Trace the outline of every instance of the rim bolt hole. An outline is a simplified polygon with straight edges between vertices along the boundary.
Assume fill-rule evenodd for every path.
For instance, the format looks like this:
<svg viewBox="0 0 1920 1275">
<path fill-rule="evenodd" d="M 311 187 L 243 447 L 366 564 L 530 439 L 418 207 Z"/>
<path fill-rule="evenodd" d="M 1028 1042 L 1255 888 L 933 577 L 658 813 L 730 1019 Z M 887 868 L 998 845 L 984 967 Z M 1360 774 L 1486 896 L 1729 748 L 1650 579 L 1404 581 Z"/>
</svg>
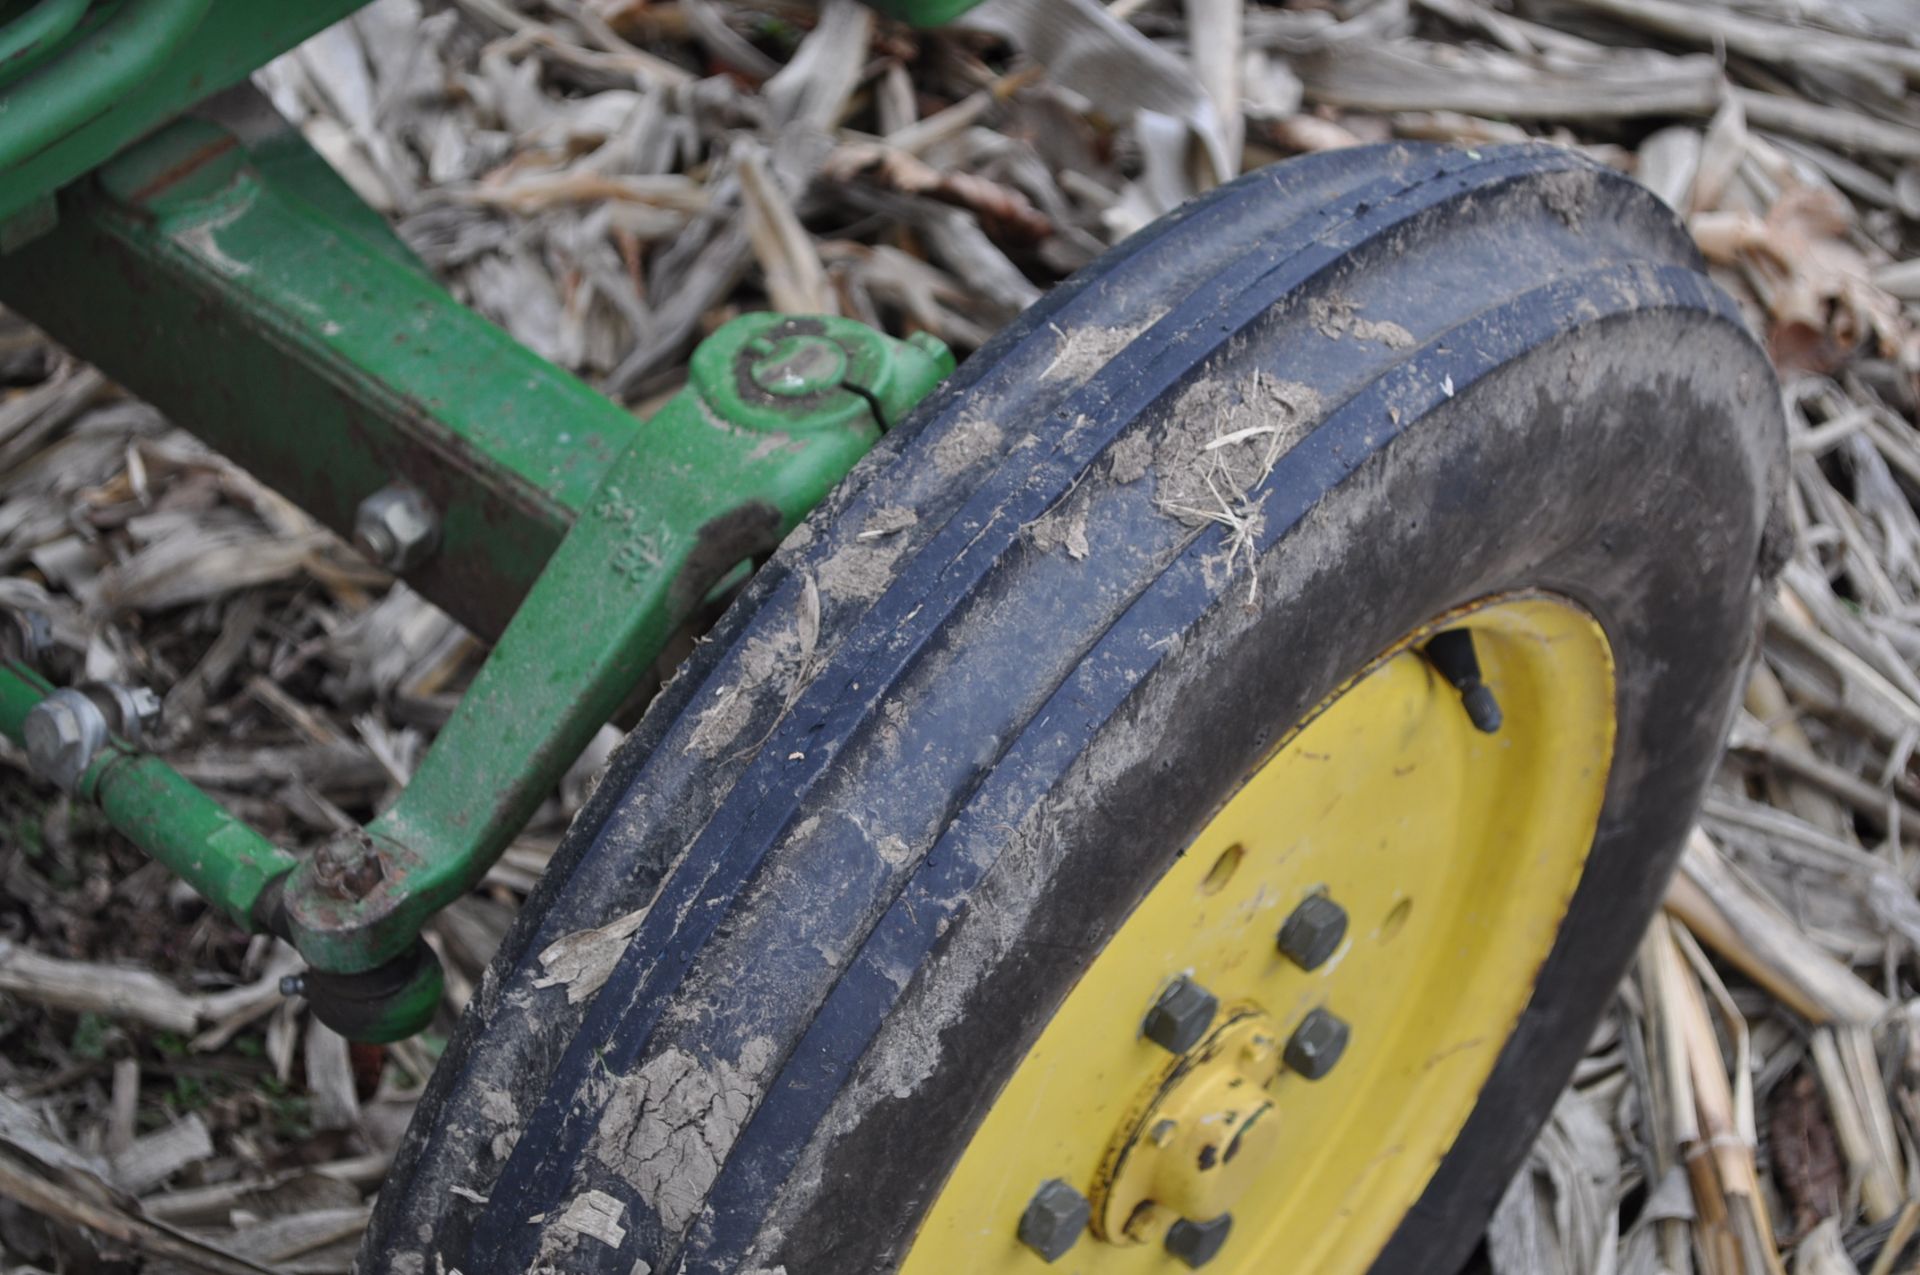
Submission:
<svg viewBox="0 0 1920 1275">
<path fill-rule="evenodd" d="M 1384 943 L 1392 941 L 1404 928 L 1410 915 L 1412 900 L 1403 898 L 1394 905 L 1382 922 L 1378 932 L 1379 942 Z"/>
<path fill-rule="evenodd" d="M 1229 846 L 1219 855 L 1200 885 L 1201 894 L 1209 896 L 1217 894 L 1227 886 L 1246 857 L 1245 847 L 1238 842 Z"/>
</svg>

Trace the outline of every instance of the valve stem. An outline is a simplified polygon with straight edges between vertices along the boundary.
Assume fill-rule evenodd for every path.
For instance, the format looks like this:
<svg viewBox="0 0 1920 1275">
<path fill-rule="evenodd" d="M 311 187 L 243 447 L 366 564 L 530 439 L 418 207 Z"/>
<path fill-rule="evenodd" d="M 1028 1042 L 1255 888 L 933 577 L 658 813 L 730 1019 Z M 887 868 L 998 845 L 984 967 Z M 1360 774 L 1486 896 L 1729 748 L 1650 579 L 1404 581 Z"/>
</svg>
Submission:
<svg viewBox="0 0 1920 1275">
<path fill-rule="evenodd" d="M 1425 645 L 1424 654 L 1441 676 L 1460 694 L 1463 705 L 1473 725 L 1483 733 L 1496 733 L 1504 721 L 1500 707 L 1490 688 L 1483 683 L 1471 631 L 1465 627 L 1438 632 Z"/>
</svg>

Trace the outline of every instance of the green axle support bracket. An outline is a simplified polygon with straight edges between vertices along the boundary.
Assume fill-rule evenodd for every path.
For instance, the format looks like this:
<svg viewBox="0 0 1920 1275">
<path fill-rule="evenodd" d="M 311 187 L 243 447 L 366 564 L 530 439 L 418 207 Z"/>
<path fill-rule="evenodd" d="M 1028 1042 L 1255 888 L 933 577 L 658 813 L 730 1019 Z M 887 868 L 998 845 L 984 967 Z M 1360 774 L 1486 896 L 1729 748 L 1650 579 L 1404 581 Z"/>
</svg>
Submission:
<svg viewBox="0 0 1920 1275">
<path fill-rule="evenodd" d="M 396 957 L 429 914 L 472 886 L 651 665 L 673 631 L 729 569 L 769 552 L 878 440 L 882 421 L 896 419 L 953 367 L 951 356 L 936 342 L 896 342 L 850 320 L 751 314 L 722 327 L 695 352 L 690 386 L 658 413 L 608 474 L 541 576 L 399 800 L 363 832 L 342 837 L 294 875 L 283 896 L 289 934 L 308 959 L 331 970 L 368 969 Z"/>
<path fill-rule="evenodd" d="M 726 324 L 694 352 L 688 387 L 644 423 L 451 299 L 293 144 L 249 147 L 206 121 L 184 120 L 136 147 L 63 198 L 59 226 L 26 252 L 0 258 L 0 297 L 331 524 L 346 531 L 362 498 L 400 479 L 424 491 L 441 516 L 439 547 L 407 579 L 497 645 L 401 795 L 377 820 L 300 861 L 267 842 L 155 758 L 112 742 L 77 785 L 126 834 L 238 920 L 286 936 L 310 962 L 309 997 L 327 996 L 334 1025 L 361 1039 L 391 1039 L 418 1029 L 433 1010 L 439 972 L 417 937 L 426 918 L 476 883 L 718 580 L 773 549 L 881 435 L 954 367 L 947 348 L 925 335 L 898 342 L 848 319 L 749 314 Z M 13 666 L 0 667 L 0 728 L 13 737 L 48 688 Z"/>
</svg>

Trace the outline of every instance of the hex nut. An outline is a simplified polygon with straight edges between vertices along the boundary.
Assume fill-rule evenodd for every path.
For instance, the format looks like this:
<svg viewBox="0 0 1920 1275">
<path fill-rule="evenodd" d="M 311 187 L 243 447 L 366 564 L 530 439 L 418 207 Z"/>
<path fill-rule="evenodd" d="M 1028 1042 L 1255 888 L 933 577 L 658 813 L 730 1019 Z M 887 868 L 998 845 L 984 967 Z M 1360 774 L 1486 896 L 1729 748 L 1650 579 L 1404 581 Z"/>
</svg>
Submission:
<svg viewBox="0 0 1920 1275">
<path fill-rule="evenodd" d="M 1338 1062 L 1348 1042 L 1350 1027 L 1341 1019 L 1323 1008 L 1314 1008 L 1304 1017 L 1287 1042 L 1283 1057 L 1288 1068 L 1308 1080 L 1318 1080 L 1328 1074 Z"/>
<path fill-rule="evenodd" d="M 83 693 L 69 688 L 54 691 L 27 713 L 21 728 L 29 763 L 36 772 L 70 793 L 108 741 L 109 726 L 99 707 Z"/>
<path fill-rule="evenodd" d="M 1200 1223 L 1185 1219 L 1177 1220 L 1170 1228 L 1164 1240 L 1167 1252 L 1190 1268 L 1197 1269 L 1207 1264 L 1219 1253 L 1229 1237 L 1232 1221 L 1229 1214 Z"/>
<path fill-rule="evenodd" d="M 0 660 L 17 660 L 32 666 L 40 665 L 52 648 L 53 640 L 50 620 L 44 613 L 0 606 Z"/>
<path fill-rule="evenodd" d="M 148 688 L 113 682 L 90 682 L 75 688 L 95 704 L 105 718 L 110 732 L 133 744 L 143 744 L 152 736 L 161 716 L 162 702 L 157 694 Z"/>
<path fill-rule="evenodd" d="M 1049 1263 L 1057 1260 L 1072 1248 L 1086 1228 L 1091 1218 L 1091 1206 L 1084 1196 L 1063 1180 L 1051 1178 L 1039 1187 L 1022 1216 L 1018 1228 L 1018 1239 Z"/>
<path fill-rule="evenodd" d="M 426 560 L 437 546 L 440 531 L 438 514 L 423 494 L 409 485 L 395 482 L 364 499 L 356 512 L 354 531 L 355 545 L 364 553 L 389 571 L 404 572 Z"/>
<path fill-rule="evenodd" d="M 805 397 L 837 389 L 846 377 L 848 368 L 847 352 L 837 343 L 825 337 L 802 333 L 763 337 L 748 346 L 746 353 L 753 359 L 749 372 L 753 384 L 764 392 L 779 398 Z"/>
<path fill-rule="evenodd" d="M 313 856 L 313 876 L 322 889 L 336 897 L 346 899 L 364 899 L 386 876 L 386 865 L 370 837 L 361 828 L 347 830 L 319 845 Z"/>
<path fill-rule="evenodd" d="M 160 720 L 163 704 L 157 693 L 146 687 L 128 688 L 128 700 L 131 710 L 128 727 L 141 737 L 150 736 Z"/>
<path fill-rule="evenodd" d="M 1348 916 L 1343 908 L 1326 895 L 1315 894 L 1301 901 L 1286 919 L 1278 933 L 1277 945 L 1281 953 L 1303 970 L 1312 971 L 1324 964 L 1338 949 L 1347 932 Z"/>
<path fill-rule="evenodd" d="M 1147 1039 L 1176 1054 L 1184 1054 L 1204 1037 L 1218 1008 L 1218 999 L 1203 987 L 1184 976 L 1179 978 L 1164 991 L 1143 1020 L 1142 1030 Z"/>
</svg>

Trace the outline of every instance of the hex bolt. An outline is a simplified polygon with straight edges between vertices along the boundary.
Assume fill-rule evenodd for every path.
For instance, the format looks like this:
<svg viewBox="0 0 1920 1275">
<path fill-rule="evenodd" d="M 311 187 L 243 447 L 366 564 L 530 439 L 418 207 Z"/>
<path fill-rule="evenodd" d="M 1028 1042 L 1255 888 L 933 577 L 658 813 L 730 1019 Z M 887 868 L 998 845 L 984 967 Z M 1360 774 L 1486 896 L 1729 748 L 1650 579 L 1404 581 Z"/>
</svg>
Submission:
<svg viewBox="0 0 1920 1275">
<path fill-rule="evenodd" d="M 1056 1261 L 1071 1249 L 1085 1230 L 1091 1218 L 1091 1206 L 1085 1197 L 1062 1179 L 1050 1179 L 1039 1186 L 1018 1223 L 1018 1239 L 1049 1263 Z"/>
<path fill-rule="evenodd" d="M 303 974 L 294 973 L 285 975 L 279 980 L 278 989 L 283 997 L 290 998 L 303 997 L 306 992 L 306 981 Z"/>
<path fill-rule="evenodd" d="M 344 899 L 360 899 L 370 893 L 385 876 L 385 865 L 370 839 L 359 829 L 350 829 L 322 844 L 315 851 L 314 874 L 319 883 L 327 892 Z"/>
<path fill-rule="evenodd" d="M 1325 895 L 1316 894 L 1305 898 L 1287 917 L 1278 933 L 1277 945 L 1281 953 L 1303 970 L 1312 971 L 1324 964 L 1340 946 L 1348 927 L 1348 916 L 1343 908 Z"/>
<path fill-rule="evenodd" d="M 1289 1069 L 1310 1081 L 1317 1081 L 1329 1073 L 1340 1059 L 1349 1039 L 1349 1026 L 1341 1019 L 1323 1008 L 1314 1008 L 1304 1017 L 1287 1042 L 1283 1057 Z"/>
<path fill-rule="evenodd" d="M 1443 678 L 1460 694 L 1463 706 L 1475 728 L 1484 733 L 1496 733 L 1502 725 L 1503 716 L 1493 692 L 1484 685 L 1471 631 L 1465 627 L 1438 632 L 1425 644 L 1424 653 Z"/>
<path fill-rule="evenodd" d="M 1143 1020 L 1142 1031 L 1146 1038 L 1176 1054 L 1184 1054 L 1204 1037 L 1218 1008 L 1218 999 L 1200 985 L 1183 976 L 1174 981 L 1160 996 Z"/>
<path fill-rule="evenodd" d="M 362 552 L 389 571 L 402 573 L 426 560 L 437 546 L 440 532 L 439 515 L 420 490 L 403 483 L 394 483 L 380 489 L 362 501 L 356 512 L 354 527 L 354 542 Z"/>
<path fill-rule="evenodd" d="M 0 606 L 0 660 L 20 661 L 30 666 L 38 666 L 50 651 L 53 643 L 50 621 L 44 613 Z"/>
<path fill-rule="evenodd" d="M 106 744 L 110 733 L 107 719 L 95 702 L 78 690 L 67 688 L 52 692 L 27 713 L 21 728 L 29 763 L 34 771 L 69 793 L 75 791 L 82 776 Z"/>
<path fill-rule="evenodd" d="M 765 337 L 748 347 L 746 352 L 752 359 L 750 375 L 754 385 L 769 394 L 783 398 L 804 397 L 832 390 L 840 386 L 848 373 L 847 353 L 835 342 L 825 337 L 808 334 L 788 334 Z"/>
<path fill-rule="evenodd" d="M 1168 1253 L 1190 1268 L 1197 1269 L 1206 1265 L 1221 1251 L 1229 1236 L 1232 1224 L 1231 1215 L 1224 1214 L 1208 1221 L 1199 1222 L 1183 1219 L 1174 1222 L 1167 1232 L 1164 1245 Z"/>
</svg>

